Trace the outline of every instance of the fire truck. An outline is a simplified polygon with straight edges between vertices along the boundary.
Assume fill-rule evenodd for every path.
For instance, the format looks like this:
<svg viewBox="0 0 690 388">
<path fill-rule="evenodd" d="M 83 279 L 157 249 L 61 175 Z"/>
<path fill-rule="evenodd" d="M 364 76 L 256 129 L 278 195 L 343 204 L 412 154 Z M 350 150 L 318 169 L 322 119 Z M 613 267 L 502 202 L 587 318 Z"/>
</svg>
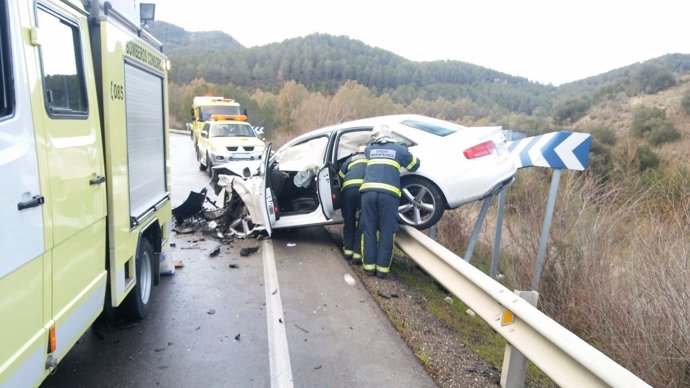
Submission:
<svg viewBox="0 0 690 388">
<path fill-rule="evenodd" d="M 0 387 L 37 387 L 101 314 L 122 313 L 136 320 L 148 315 L 154 285 L 158 283 L 161 258 L 165 256 L 172 226 L 169 170 L 167 73 L 170 66 L 160 43 L 141 26 L 143 5 L 133 0 L 0 0 L 0 180 L 2 187 L 0 191 Z"/>
</svg>

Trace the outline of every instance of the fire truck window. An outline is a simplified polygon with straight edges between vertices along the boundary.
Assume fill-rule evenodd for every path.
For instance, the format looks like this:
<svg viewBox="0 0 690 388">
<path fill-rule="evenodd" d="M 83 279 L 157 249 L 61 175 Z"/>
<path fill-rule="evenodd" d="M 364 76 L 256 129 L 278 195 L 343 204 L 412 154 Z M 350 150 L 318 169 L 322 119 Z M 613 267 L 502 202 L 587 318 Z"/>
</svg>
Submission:
<svg viewBox="0 0 690 388">
<path fill-rule="evenodd" d="M 9 53 L 10 49 L 8 29 L 9 28 L 8 9 L 6 0 L 0 0 L 0 118 L 13 114 L 14 103 L 13 92 L 10 75 L 11 71 L 10 57 Z"/>
<path fill-rule="evenodd" d="M 76 25 L 42 8 L 37 8 L 37 21 L 39 33 L 41 62 L 45 95 L 45 102 L 48 112 L 52 116 L 62 117 L 86 116 L 88 106 L 87 105 L 82 62 L 80 53 L 81 49 L 79 42 L 79 31 Z"/>
</svg>

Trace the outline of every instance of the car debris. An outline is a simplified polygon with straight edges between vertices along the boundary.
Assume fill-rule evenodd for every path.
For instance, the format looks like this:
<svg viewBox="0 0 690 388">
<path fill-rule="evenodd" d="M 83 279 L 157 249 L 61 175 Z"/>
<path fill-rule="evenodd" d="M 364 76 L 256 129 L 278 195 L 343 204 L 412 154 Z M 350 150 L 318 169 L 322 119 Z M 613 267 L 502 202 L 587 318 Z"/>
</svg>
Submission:
<svg viewBox="0 0 690 388">
<path fill-rule="evenodd" d="M 207 187 L 197 192 L 191 190 L 186 200 L 179 206 L 172 210 L 176 223 L 174 230 L 177 234 L 184 234 L 200 232 L 224 243 L 230 243 L 236 239 L 255 238 L 261 240 L 266 237 L 265 227 L 253 220 L 245 203 L 251 202 L 247 200 L 250 194 L 245 186 L 233 184 L 235 179 L 242 179 L 239 175 L 215 174 L 208 184 L 213 187 L 216 197 L 210 199 Z M 232 162 L 213 168 L 226 173 L 234 173 L 226 167 L 238 162 Z M 245 174 L 250 170 L 245 166 Z"/>
<path fill-rule="evenodd" d="M 254 247 L 249 247 L 241 248 L 240 252 L 240 256 L 244 256 L 245 257 L 250 255 L 251 254 L 256 252 L 259 248 L 258 246 Z"/>
</svg>

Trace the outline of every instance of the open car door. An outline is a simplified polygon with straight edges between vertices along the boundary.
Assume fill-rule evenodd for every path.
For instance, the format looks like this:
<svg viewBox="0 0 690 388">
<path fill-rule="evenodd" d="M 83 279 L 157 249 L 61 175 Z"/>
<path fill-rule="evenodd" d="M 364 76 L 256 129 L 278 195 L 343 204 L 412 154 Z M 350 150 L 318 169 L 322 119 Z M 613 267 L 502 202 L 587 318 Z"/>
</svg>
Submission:
<svg viewBox="0 0 690 388">
<path fill-rule="evenodd" d="M 270 237 L 271 235 L 273 226 L 277 219 L 277 203 L 274 202 L 276 199 L 271 187 L 271 179 L 270 160 L 272 145 L 270 142 L 265 148 L 262 158 L 259 174 L 262 177 L 261 190 L 259 194 L 259 200 L 264 222 L 265 229 Z"/>
<path fill-rule="evenodd" d="M 319 200 L 324 215 L 329 221 L 332 217 L 335 209 L 334 205 L 339 202 L 339 187 L 336 179 L 337 173 L 333 164 L 327 162 L 319 171 L 317 175 L 317 187 Z"/>
</svg>

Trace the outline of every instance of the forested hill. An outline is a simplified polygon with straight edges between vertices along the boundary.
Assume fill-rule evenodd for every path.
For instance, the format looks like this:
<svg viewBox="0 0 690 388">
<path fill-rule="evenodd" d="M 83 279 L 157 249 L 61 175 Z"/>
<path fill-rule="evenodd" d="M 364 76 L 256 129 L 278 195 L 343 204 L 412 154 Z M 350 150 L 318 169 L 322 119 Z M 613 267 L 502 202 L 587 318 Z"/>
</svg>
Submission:
<svg viewBox="0 0 690 388">
<path fill-rule="evenodd" d="M 360 41 L 341 36 L 315 34 L 258 47 L 244 48 L 231 37 L 221 32 L 189 32 L 168 23 L 158 21 L 152 24 L 150 32 L 163 42 L 173 66 L 170 76 L 171 83 L 185 84 L 198 77 L 216 84 L 231 83 L 238 86 L 277 91 L 287 80 L 293 80 L 313 91 L 333 93 L 347 80 L 353 80 L 375 91 L 396 91 L 404 100 L 405 90 L 415 90 L 409 96 L 431 99 L 442 97 L 451 100 L 467 98 L 478 103 L 500 106 L 507 111 L 516 111 L 529 114 L 539 106 L 548 109 L 551 105 L 544 96 L 555 88 L 475 65 L 458 61 L 414 62 L 385 50 L 369 46 Z M 203 42 L 207 39 L 213 42 Z"/>
<path fill-rule="evenodd" d="M 218 31 L 202 32 L 189 32 L 178 26 L 164 22 L 157 21 L 151 22 L 149 32 L 164 44 L 164 49 L 167 55 L 174 58 L 178 55 L 191 56 L 198 56 L 219 51 L 228 51 L 244 49 L 242 45 L 229 35 L 223 32 Z"/>
<path fill-rule="evenodd" d="M 622 92 L 628 95 L 654 92 L 672 86 L 675 78 L 690 71 L 690 54 L 671 54 L 642 63 L 638 63 L 558 87 L 536 83 L 523 78 L 461 61 L 413 62 L 393 53 L 344 36 L 316 34 L 257 47 L 246 48 L 229 35 L 220 31 L 206 32 L 190 32 L 169 23 L 159 21 L 151 23 L 150 32 L 162 41 L 173 66 L 170 75 L 171 83 L 187 84 L 196 78 L 216 84 L 232 84 L 244 88 L 255 88 L 276 92 L 286 81 L 293 80 L 311 90 L 332 94 L 348 80 L 354 80 L 375 92 L 388 92 L 402 103 L 409 103 L 415 98 L 457 100 L 463 98 L 487 107 L 495 107 L 504 112 L 531 114 L 538 108 L 550 113 L 558 102 L 573 105 L 569 100 L 593 100 L 612 97 Z"/>
</svg>

